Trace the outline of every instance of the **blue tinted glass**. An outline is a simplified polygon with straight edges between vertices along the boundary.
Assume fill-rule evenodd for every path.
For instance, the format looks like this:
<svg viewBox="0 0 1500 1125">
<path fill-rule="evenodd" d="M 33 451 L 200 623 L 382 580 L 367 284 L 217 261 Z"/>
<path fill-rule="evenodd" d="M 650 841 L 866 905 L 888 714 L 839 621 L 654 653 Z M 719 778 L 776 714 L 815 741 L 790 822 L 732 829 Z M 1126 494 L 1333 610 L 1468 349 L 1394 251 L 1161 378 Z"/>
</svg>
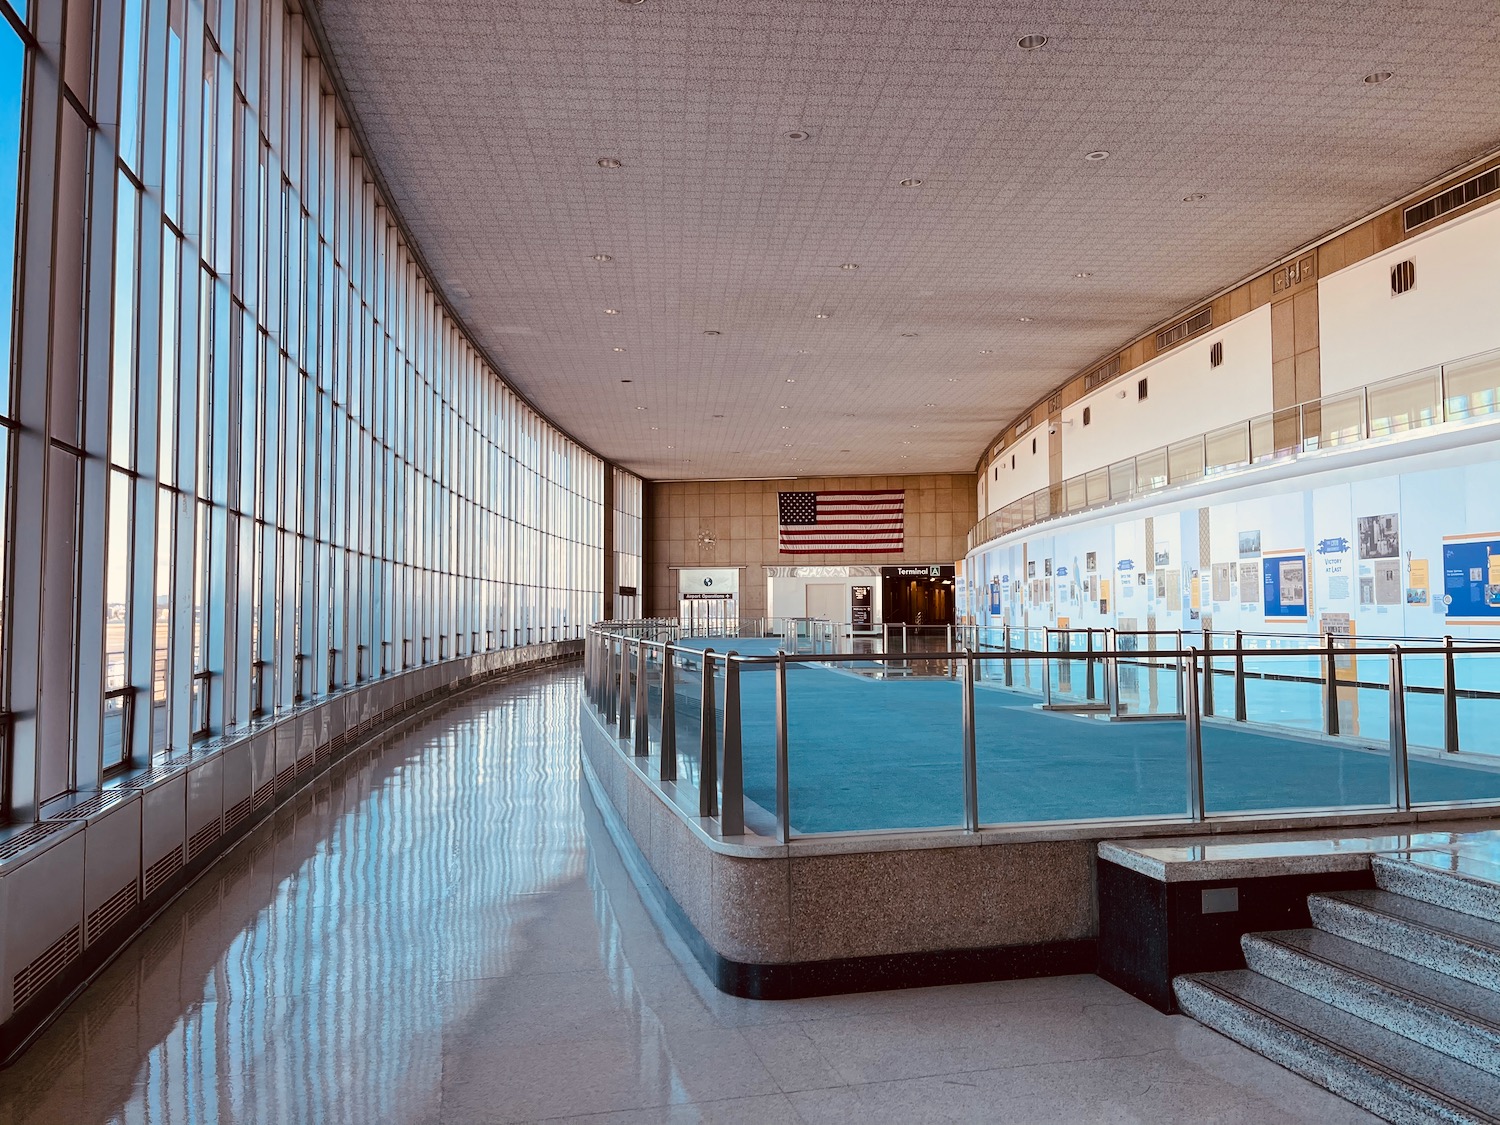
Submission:
<svg viewBox="0 0 1500 1125">
<path fill-rule="evenodd" d="M 0 20 L 0 409 L 8 408 L 13 318 L 12 312 L 16 266 L 15 248 L 18 217 L 18 186 L 22 90 L 24 77 L 25 48 L 8 21 Z"/>
</svg>

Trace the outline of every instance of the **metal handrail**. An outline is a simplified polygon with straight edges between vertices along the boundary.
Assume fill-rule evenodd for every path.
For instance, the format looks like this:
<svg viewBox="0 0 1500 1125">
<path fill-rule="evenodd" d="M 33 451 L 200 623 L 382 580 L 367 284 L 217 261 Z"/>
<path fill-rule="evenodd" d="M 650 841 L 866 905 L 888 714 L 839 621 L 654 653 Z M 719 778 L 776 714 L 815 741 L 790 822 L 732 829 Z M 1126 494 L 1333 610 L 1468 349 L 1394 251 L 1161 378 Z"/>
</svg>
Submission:
<svg viewBox="0 0 1500 1125">
<path fill-rule="evenodd" d="M 1004 650 L 983 651 L 967 645 L 921 655 L 922 661 L 951 662 L 960 674 L 964 831 L 980 830 L 974 694 L 986 664 L 1002 663 L 1009 687 L 1015 661 L 1041 661 L 1044 701 L 1051 701 L 1052 662 L 1086 661 L 1104 668 L 1103 700 L 1095 700 L 1092 678 L 1088 684 L 1086 709 L 1108 711 L 1112 718 L 1134 717 L 1184 722 L 1190 820 L 1209 819 L 1203 800 L 1202 722 L 1215 717 L 1211 700 L 1214 675 L 1235 676 L 1235 723 L 1245 723 L 1245 680 L 1262 674 L 1244 668 L 1244 657 L 1264 660 L 1317 658 L 1322 666 L 1317 676 L 1290 674 L 1279 678 L 1323 685 L 1323 731 L 1336 737 L 1340 726 L 1338 692 L 1370 685 L 1390 692 L 1391 808 L 1411 808 L 1405 699 L 1408 693 L 1441 693 L 1444 698 L 1444 751 L 1458 752 L 1457 698 L 1500 699 L 1500 692 L 1458 691 L 1452 667 L 1455 649 L 1450 637 L 1441 644 L 1376 645 L 1368 638 L 1319 636 L 1317 648 L 1269 650 L 1245 646 L 1240 632 L 1233 647 L 1208 649 L 1187 642 L 1148 651 L 1118 648 L 1114 630 L 1035 630 L 1049 646 L 1052 633 L 1101 633 L 1107 644 L 1095 649 L 1012 648 L 1007 625 Z M 907 653 L 743 653 L 677 645 L 681 630 L 670 621 L 589 627 L 585 663 L 586 696 L 614 730 L 621 746 L 647 775 L 653 750 L 649 709 L 650 670 L 653 660 L 660 665 L 658 781 L 678 781 L 675 675 L 679 664 L 700 677 L 696 813 L 701 819 L 718 819 L 721 836 L 743 835 L 750 806 L 743 788 L 740 670 L 769 667 L 775 674 L 776 786 L 774 810 L 756 810 L 766 818 L 757 825 L 783 843 L 792 839 L 789 804 L 787 669 L 793 665 L 861 664 L 908 658 Z M 1123 715 L 1119 692 L 1119 667 L 1147 665 L 1176 671 L 1178 711 Z M 1336 660 L 1361 656 L 1389 660 L 1390 683 L 1357 681 L 1341 675 Z M 1444 656 L 1445 678 L 1442 688 L 1406 685 L 1404 667 L 1408 658 Z M 1476 640 L 1462 649 L 1463 655 L 1500 655 L 1500 642 Z M 1209 655 L 1234 659 L 1234 669 L 1214 670 Z M 722 676 L 723 704 L 720 712 L 717 686 Z M 1176 630 L 1161 630 L 1158 635 L 1185 637 Z"/>
</svg>

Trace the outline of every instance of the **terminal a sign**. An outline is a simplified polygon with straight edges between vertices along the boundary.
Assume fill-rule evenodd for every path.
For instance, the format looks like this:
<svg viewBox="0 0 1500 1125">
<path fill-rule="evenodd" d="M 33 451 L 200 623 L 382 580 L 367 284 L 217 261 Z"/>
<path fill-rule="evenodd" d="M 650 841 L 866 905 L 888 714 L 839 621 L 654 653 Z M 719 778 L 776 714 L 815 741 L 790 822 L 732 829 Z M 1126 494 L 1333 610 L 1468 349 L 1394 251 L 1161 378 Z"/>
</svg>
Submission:
<svg viewBox="0 0 1500 1125">
<path fill-rule="evenodd" d="M 900 566 L 892 568 L 884 568 L 889 572 L 894 572 L 895 577 L 928 577 L 937 578 L 942 577 L 944 568 L 940 566 L 935 565 L 931 566 Z"/>
</svg>

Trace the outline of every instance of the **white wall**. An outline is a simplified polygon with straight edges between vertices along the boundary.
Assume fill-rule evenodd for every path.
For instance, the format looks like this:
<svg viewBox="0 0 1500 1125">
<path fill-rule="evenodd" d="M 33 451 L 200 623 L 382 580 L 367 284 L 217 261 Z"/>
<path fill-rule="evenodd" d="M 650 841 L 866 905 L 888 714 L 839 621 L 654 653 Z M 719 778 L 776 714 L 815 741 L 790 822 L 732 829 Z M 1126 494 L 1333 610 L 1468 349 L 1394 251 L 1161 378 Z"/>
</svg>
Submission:
<svg viewBox="0 0 1500 1125">
<path fill-rule="evenodd" d="M 1062 411 L 1063 473 L 1064 479 L 1272 410 L 1271 306 L 1264 305 L 1109 382 Z M 1224 361 L 1218 369 L 1210 366 L 1210 350 L 1215 341 L 1224 343 Z M 1139 380 L 1148 379 L 1147 400 L 1136 400 Z M 1091 409 L 1090 425 L 1082 425 L 1084 407 Z"/>
<path fill-rule="evenodd" d="M 1049 485 L 1049 437 L 1046 422 L 1034 426 L 1018 440 L 1008 447 L 986 468 L 988 513 L 999 509 L 1012 502 Z M 1012 456 L 1016 467 L 1011 467 Z"/>
<path fill-rule="evenodd" d="M 1216 602 L 1205 587 L 1200 608 L 1217 630 L 1317 632 L 1321 613 L 1347 613 L 1360 636 L 1469 637 L 1500 635 L 1500 608 L 1478 619 L 1445 608 L 1445 548 L 1458 536 L 1487 536 L 1500 546 L 1500 462 L 1495 455 L 1496 426 L 1486 426 L 1459 448 L 1439 448 L 1339 467 L 1333 458 L 1309 463 L 1302 477 L 1255 483 L 1256 470 L 1227 479 L 1221 492 L 1077 521 L 1032 535 L 1020 534 L 969 557 L 977 585 L 1000 580 L 1012 594 L 1004 604 L 1011 625 L 1047 626 L 1066 616 L 1073 626 L 1114 625 L 1129 617 L 1141 628 L 1149 614 L 1160 629 L 1198 628 L 1188 608 L 1194 568 L 1209 586 L 1214 563 L 1235 565 L 1230 598 Z M 1307 613 L 1299 620 L 1267 615 L 1260 588 L 1243 589 L 1239 563 L 1260 561 L 1278 552 L 1299 552 L 1306 557 Z M 1393 514 L 1398 518 L 1398 601 L 1361 596 L 1362 579 L 1376 584 L 1381 561 L 1360 558 L 1359 519 Z M 1108 612 L 1055 581 L 1051 604 L 1038 604 L 1029 597 L 1023 555 L 1042 574 L 1045 559 L 1085 577 L 1087 552 L 1095 552 L 1097 577 L 1111 581 Z M 1175 572 L 1178 586 L 1157 598 L 1154 581 L 1125 593 L 1120 582 L 1144 570 Z M 1412 562 L 1427 563 L 1427 604 L 1408 604 L 1407 591 L 1415 585 Z M 1155 552 L 1167 554 L 1165 566 L 1145 557 L 1145 518 L 1153 519 Z M 1207 508 L 1209 560 L 1199 560 L 1199 512 Z M 1241 558 L 1241 532 L 1259 532 L 1259 556 Z M 980 620 L 997 622 L 985 593 Z"/>
<path fill-rule="evenodd" d="M 1495 203 L 1326 277 L 1319 282 L 1319 319 L 1322 392 L 1327 395 L 1500 347 L 1500 205 Z M 1391 296 L 1390 267 L 1409 258 L 1415 263 L 1415 288 L 1399 296 Z"/>
</svg>

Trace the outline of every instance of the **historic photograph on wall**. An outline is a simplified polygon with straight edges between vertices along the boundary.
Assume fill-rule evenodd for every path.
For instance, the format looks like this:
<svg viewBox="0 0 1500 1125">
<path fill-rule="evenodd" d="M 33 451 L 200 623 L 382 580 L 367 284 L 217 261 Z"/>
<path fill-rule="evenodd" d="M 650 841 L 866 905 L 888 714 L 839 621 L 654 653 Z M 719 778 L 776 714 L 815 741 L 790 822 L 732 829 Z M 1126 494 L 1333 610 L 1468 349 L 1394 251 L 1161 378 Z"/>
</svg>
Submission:
<svg viewBox="0 0 1500 1125">
<path fill-rule="evenodd" d="M 1360 560 L 1394 558 L 1399 557 L 1398 515 L 1393 513 L 1384 515 L 1358 517 L 1358 538 L 1359 556 Z"/>
</svg>

